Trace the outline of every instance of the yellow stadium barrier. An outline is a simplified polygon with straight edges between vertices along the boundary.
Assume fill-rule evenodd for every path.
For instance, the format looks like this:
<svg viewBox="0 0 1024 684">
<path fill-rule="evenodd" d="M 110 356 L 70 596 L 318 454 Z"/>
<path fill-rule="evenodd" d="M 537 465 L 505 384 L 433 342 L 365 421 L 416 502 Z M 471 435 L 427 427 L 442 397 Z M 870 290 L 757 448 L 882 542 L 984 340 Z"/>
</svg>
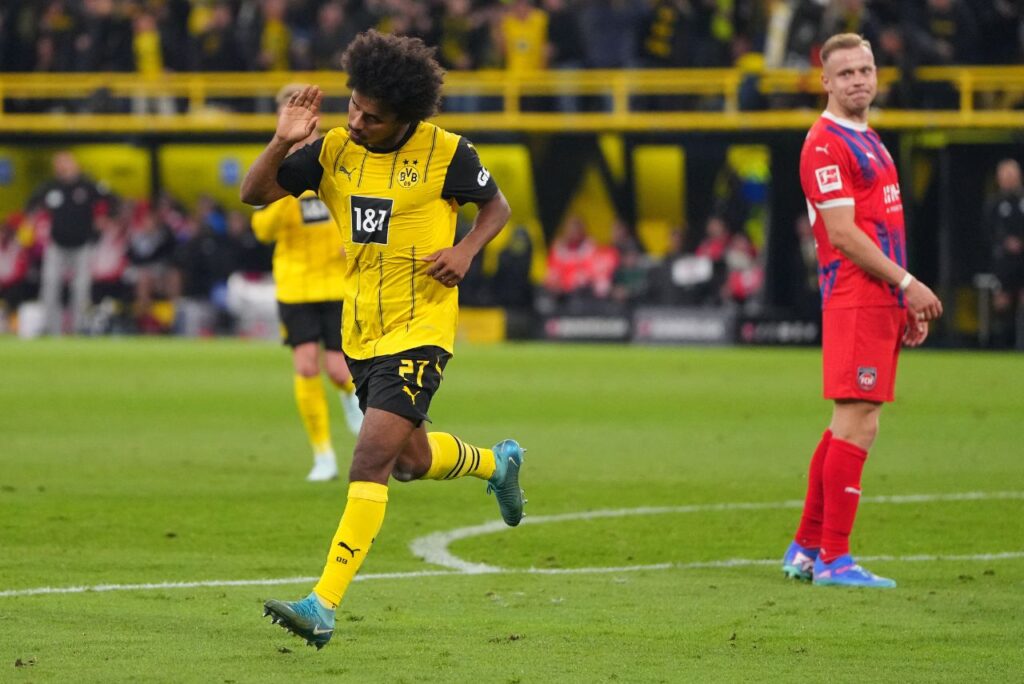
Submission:
<svg viewBox="0 0 1024 684">
<path fill-rule="evenodd" d="M 446 97 L 472 96 L 489 98 L 498 111 L 441 114 L 438 124 L 460 131 L 497 130 L 532 132 L 595 131 L 806 129 L 818 112 L 800 110 L 740 111 L 738 94 L 745 79 L 753 76 L 761 94 L 819 94 L 818 71 L 728 69 L 573 71 L 540 71 L 514 76 L 504 71 L 449 72 L 446 78 Z M 83 133 L 270 133 L 274 127 L 272 98 L 282 84 L 299 81 L 319 84 L 330 97 L 348 95 L 343 72 L 251 72 L 247 73 L 172 73 L 153 78 L 121 73 L 32 74 L 0 74 L 0 133 L 70 134 Z M 1024 98 L 1024 66 L 998 67 L 924 67 L 914 74 L 919 81 L 949 83 L 959 94 L 959 107 L 951 110 L 879 110 L 872 123 L 882 128 L 1018 128 L 1024 126 L 1024 112 L 1011 109 Z M 114 99 L 174 98 L 184 112 L 166 115 L 39 113 L 14 113 L 10 104 L 59 100 L 83 104 L 98 93 Z M 719 111 L 641 111 L 636 108 L 637 98 L 683 95 L 718 99 Z M 560 96 L 604 98 L 607 111 L 573 113 L 522 111 L 523 98 L 542 98 L 554 104 Z M 267 113 L 236 113 L 217 107 L 218 98 L 244 98 L 262 102 Z M 899 71 L 889 67 L 878 74 L 883 91 L 901 78 Z M 323 123 L 326 127 L 344 124 L 345 112 L 326 111 Z"/>
</svg>

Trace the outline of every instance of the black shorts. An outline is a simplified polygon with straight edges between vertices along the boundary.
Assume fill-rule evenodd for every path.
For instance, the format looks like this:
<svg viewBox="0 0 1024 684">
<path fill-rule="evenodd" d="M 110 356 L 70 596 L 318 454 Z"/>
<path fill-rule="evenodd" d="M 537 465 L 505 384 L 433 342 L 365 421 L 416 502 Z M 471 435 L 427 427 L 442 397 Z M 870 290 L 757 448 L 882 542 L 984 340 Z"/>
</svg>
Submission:
<svg viewBox="0 0 1024 684">
<path fill-rule="evenodd" d="M 385 355 L 363 360 L 346 359 L 353 377 L 361 409 L 365 413 L 368 407 L 383 410 L 408 418 L 418 427 L 424 420 L 429 421 L 428 412 L 431 401 L 441 382 L 444 368 L 452 354 L 439 347 L 424 345 L 392 355 Z"/>
<path fill-rule="evenodd" d="M 291 303 L 277 302 L 279 316 L 283 329 L 283 343 L 293 348 L 305 343 L 322 341 L 325 350 L 342 351 L 341 321 L 342 317 L 342 300 L 329 300 L 317 302 Z"/>
</svg>

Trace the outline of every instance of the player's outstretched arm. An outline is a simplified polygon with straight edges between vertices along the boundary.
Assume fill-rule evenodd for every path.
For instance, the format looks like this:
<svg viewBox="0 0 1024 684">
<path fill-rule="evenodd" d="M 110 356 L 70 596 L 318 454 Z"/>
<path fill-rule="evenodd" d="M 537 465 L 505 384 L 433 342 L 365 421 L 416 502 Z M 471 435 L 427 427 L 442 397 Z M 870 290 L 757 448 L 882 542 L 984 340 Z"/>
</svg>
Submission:
<svg viewBox="0 0 1024 684">
<path fill-rule="evenodd" d="M 256 205 L 268 204 L 290 193 L 277 183 L 277 172 L 282 162 L 294 145 L 308 138 L 317 129 L 322 93 L 317 86 L 307 86 L 292 95 L 287 103 L 281 107 L 274 137 L 250 167 L 241 185 L 241 200 L 247 204 Z"/>
</svg>

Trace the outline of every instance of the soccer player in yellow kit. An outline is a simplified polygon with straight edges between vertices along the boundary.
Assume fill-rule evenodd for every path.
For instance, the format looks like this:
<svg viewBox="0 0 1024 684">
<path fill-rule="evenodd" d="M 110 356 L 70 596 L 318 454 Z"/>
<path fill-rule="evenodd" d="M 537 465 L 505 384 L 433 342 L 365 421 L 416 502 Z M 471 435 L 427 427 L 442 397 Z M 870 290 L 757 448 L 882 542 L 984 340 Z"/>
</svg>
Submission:
<svg viewBox="0 0 1024 684">
<path fill-rule="evenodd" d="M 314 191 L 309 190 L 296 197 L 289 195 L 255 211 L 252 220 L 253 232 L 260 241 L 275 243 L 273 267 L 279 316 L 282 325 L 284 341 L 292 350 L 294 372 L 293 387 L 297 408 L 314 453 L 314 464 L 306 479 L 310 481 L 334 480 L 338 477 L 337 459 L 332 446 L 328 406 L 321 378 L 321 342 L 323 347 L 322 366 L 330 380 L 338 390 L 348 428 L 358 436 L 363 417 L 342 349 L 341 332 L 342 293 L 345 270 L 344 250 L 340 233 L 325 206 Z M 292 84 L 282 88 L 277 97 L 278 107 L 283 106 L 293 94 L 302 90 L 302 86 Z M 292 149 L 297 149 L 320 137 L 315 129 L 307 138 L 295 144 Z"/>
<path fill-rule="evenodd" d="M 495 492 L 503 519 L 510 527 L 520 524 L 524 501 L 518 478 L 524 454 L 518 443 L 507 438 L 490 449 L 473 446 L 446 432 L 426 432 L 427 411 L 453 349 L 458 310 L 458 286 L 474 257 L 502 228 L 510 216 L 509 205 L 468 140 L 426 122 L 439 107 L 443 71 L 420 39 L 383 35 L 372 30 L 359 35 L 346 50 L 343 62 L 351 91 L 347 129 L 339 128 L 288 156 L 290 148 L 316 130 L 322 94 L 316 85 L 303 88 L 281 110 L 274 138 L 250 168 L 242 185 L 242 200 L 253 205 L 266 203 L 314 189 L 341 228 L 347 260 L 343 312 L 343 343 L 365 418 L 354 449 L 347 503 L 318 583 L 307 597 L 295 602 L 267 600 L 264 614 L 320 649 L 333 635 L 336 608 L 370 548 L 384 519 L 390 477 L 403 481 L 471 476 L 488 481 L 487 490 Z M 458 205 L 472 201 L 480 207 L 472 229 L 457 245 L 453 244 Z"/>
</svg>

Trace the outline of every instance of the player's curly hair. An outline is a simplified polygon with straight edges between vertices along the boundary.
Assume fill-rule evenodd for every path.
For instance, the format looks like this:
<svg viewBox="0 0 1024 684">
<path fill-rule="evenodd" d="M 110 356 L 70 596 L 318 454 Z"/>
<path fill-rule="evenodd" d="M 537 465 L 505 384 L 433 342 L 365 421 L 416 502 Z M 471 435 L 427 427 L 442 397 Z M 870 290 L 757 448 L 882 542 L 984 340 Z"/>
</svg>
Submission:
<svg viewBox="0 0 1024 684">
<path fill-rule="evenodd" d="M 372 29 L 358 35 L 349 45 L 342 57 L 342 64 L 348 75 L 347 86 L 361 94 L 378 102 L 395 115 L 399 121 L 410 122 L 428 119 L 439 111 L 444 70 L 435 59 L 435 50 L 425 45 L 421 39 L 382 34 Z"/>
</svg>

